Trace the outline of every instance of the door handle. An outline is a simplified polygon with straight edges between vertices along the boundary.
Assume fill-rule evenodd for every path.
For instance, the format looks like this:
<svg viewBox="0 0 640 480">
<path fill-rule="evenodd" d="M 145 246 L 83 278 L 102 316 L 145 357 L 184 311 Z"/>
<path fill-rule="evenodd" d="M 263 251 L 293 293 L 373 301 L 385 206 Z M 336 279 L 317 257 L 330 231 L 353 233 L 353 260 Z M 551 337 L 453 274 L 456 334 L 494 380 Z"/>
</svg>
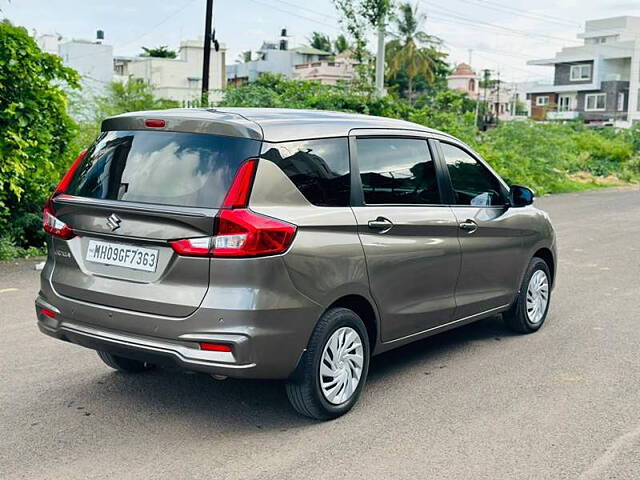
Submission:
<svg viewBox="0 0 640 480">
<path fill-rule="evenodd" d="M 372 229 L 379 230 L 379 233 L 384 233 L 390 230 L 394 225 L 391 221 L 386 218 L 382 217 L 378 217 L 374 220 L 368 221 L 368 227 Z"/>
<path fill-rule="evenodd" d="M 474 221 L 470 219 L 468 219 L 459 224 L 459 228 L 465 231 L 470 234 L 474 232 L 478 229 L 478 224 Z"/>
</svg>

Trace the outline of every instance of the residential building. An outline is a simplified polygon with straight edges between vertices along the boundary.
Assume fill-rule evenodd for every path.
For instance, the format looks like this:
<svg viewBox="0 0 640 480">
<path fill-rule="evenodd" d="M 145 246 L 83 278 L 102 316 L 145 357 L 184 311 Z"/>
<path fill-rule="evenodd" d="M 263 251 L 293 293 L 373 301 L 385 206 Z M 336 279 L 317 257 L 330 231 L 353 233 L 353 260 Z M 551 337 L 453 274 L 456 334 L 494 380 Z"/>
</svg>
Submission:
<svg viewBox="0 0 640 480">
<path fill-rule="evenodd" d="M 295 65 L 309 65 L 324 61 L 328 62 L 332 53 L 306 46 L 289 49 L 286 32 L 284 28 L 279 42 L 266 41 L 256 53 L 258 58 L 245 62 L 226 66 L 226 80 L 233 85 L 238 85 L 256 80 L 258 76 L 264 73 L 282 74 L 290 78 L 294 78 Z M 316 67 L 306 67 L 300 70 L 311 69 Z M 328 64 L 324 67 L 328 71 Z M 335 66 L 331 67 L 335 70 Z"/>
<path fill-rule="evenodd" d="M 640 121 L 640 104 L 639 100 L 640 78 L 640 17 L 624 16 L 586 21 L 585 31 L 577 36 L 583 40 L 583 45 L 563 48 L 554 58 L 529 61 L 528 64 L 554 67 L 554 85 L 537 86 L 528 90 L 527 95 L 531 102 L 531 116 L 535 119 L 564 120 L 581 119 L 586 123 L 597 124 L 609 124 L 626 127 Z"/>
<path fill-rule="evenodd" d="M 328 85 L 334 85 L 340 82 L 349 82 L 355 77 L 355 67 L 358 63 L 356 60 L 351 58 L 347 52 L 335 56 L 335 58 L 330 57 L 309 63 L 299 64 L 294 66 L 293 77 L 299 79 L 313 81 Z"/>
<path fill-rule="evenodd" d="M 74 69 L 80 74 L 82 89 L 81 94 L 87 97 L 103 94 L 106 86 L 113 78 L 113 47 L 104 43 L 104 33 L 98 29 L 95 40 L 74 39 L 64 40 L 60 34 L 45 34 L 37 37 L 37 42 L 43 51 L 60 56 L 64 64 Z"/>
<path fill-rule="evenodd" d="M 494 123 L 496 118 L 505 121 L 511 120 L 517 117 L 522 117 L 519 113 L 518 104 L 524 101 L 524 96 L 522 88 L 516 83 L 504 82 L 496 80 L 491 82 L 491 86 L 485 88 L 480 85 L 480 78 L 475 72 L 469 64 L 461 63 L 455 67 L 453 72 L 447 78 L 447 88 L 464 93 L 471 99 L 487 103 L 487 112 L 485 120 L 488 123 Z"/>
<path fill-rule="evenodd" d="M 480 80 L 476 73 L 472 70 L 471 66 L 465 63 L 459 63 L 454 69 L 451 75 L 446 77 L 447 83 L 449 89 L 459 91 L 466 94 L 470 98 L 476 100 L 479 95 L 479 82 Z"/>
<path fill-rule="evenodd" d="M 186 105 L 199 99 L 201 94 L 202 82 L 202 68 L 204 52 L 203 41 L 199 39 L 181 42 L 177 58 L 167 58 L 140 56 L 134 57 L 125 57 L 119 56 L 114 58 L 111 66 L 112 74 L 116 80 L 123 81 L 130 78 L 148 82 L 152 85 L 155 97 L 176 100 Z M 215 100 L 221 97 L 221 90 L 226 86 L 225 65 L 226 48 L 222 43 L 218 52 L 212 49 L 210 59 L 210 100 Z"/>
</svg>

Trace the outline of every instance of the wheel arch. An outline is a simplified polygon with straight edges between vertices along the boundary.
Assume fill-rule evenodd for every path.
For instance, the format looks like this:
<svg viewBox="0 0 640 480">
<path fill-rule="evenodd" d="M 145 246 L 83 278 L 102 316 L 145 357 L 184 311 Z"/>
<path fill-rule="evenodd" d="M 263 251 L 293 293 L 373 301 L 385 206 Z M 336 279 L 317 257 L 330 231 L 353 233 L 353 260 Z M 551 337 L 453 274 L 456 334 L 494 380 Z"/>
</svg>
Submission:
<svg viewBox="0 0 640 480">
<path fill-rule="evenodd" d="M 556 269 L 554 256 L 552 252 L 549 248 L 543 247 L 536 250 L 532 257 L 538 257 L 545 261 L 549 269 L 551 277 L 550 282 L 552 287 L 554 286 L 555 280 Z"/>
<path fill-rule="evenodd" d="M 362 320 L 365 325 L 369 337 L 370 351 L 373 352 L 377 343 L 379 330 L 378 325 L 378 317 L 373 303 L 364 296 L 357 294 L 349 294 L 336 299 L 325 311 L 330 309 L 339 307 L 349 309 L 355 312 Z"/>
</svg>

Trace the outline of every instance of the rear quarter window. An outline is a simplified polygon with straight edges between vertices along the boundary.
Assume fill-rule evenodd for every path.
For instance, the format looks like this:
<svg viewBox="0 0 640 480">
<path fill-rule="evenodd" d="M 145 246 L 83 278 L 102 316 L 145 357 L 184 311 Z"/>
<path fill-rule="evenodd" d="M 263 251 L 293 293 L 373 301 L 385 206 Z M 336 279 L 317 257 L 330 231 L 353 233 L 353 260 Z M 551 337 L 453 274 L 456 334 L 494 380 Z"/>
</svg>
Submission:
<svg viewBox="0 0 640 480">
<path fill-rule="evenodd" d="M 305 140 L 290 142 L 272 143 L 264 142 L 261 157 L 275 163 L 288 177 L 296 186 L 309 202 L 315 205 L 333 207 L 349 205 L 350 190 L 349 157 L 348 142 L 347 138 L 328 138 L 324 139 Z"/>
<path fill-rule="evenodd" d="M 255 157 L 259 154 L 260 142 L 251 139 L 182 132 L 134 131 L 110 131 L 102 133 L 90 149 L 71 182 L 67 194 L 90 198 L 193 207 L 216 208 L 220 206 L 240 164 L 249 157 Z"/>
</svg>

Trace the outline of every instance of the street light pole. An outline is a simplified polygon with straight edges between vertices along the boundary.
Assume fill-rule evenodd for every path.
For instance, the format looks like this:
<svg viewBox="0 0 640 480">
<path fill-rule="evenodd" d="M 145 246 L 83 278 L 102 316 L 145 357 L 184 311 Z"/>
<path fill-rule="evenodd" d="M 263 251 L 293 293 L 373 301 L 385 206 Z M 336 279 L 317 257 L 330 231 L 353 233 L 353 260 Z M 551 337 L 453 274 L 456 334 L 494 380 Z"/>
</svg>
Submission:
<svg viewBox="0 0 640 480">
<path fill-rule="evenodd" d="M 201 106 L 208 106 L 209 79 L 210 69 L 210 61 L 212 38 L 212 32 L 213 0 L 207 0 L 205 18 L 204 48 L 203 57 L 202 85 L 201 100 Z"/>
<path fill-rule="evenodd" d="M 383 14 L 379 20 L 378 29 L 378 36 L 377 51 L 375 71 L 375 88 L 378 95 L 382 97 L 384 93 L 384 76 L 385 54 L 385 17 Z"/>
</svg>

